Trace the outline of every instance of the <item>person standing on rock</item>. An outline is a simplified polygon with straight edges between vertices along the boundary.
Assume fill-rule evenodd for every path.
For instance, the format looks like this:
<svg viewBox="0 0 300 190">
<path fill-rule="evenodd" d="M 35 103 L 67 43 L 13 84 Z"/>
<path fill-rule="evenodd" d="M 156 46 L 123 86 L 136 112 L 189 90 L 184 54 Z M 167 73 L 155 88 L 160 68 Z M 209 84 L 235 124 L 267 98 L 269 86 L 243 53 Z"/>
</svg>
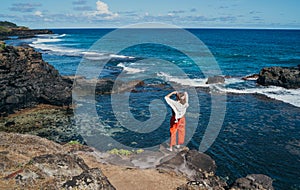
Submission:
<svg viewBox="0 0 300 190">
<path fill-rule="evenodd" d="M 185 127 L 186 123 L 185 116 L 186 111 L 189 105 L 188 102 L 188 93 L 186 92 L 180 92 L 174 91 L 165 96 L 165 99 L 167 103 L 172 109 L 172 116 L 170 120 L 170 148 L 167 149 L 171 151 L 174 149 L 172 149 L 175 144 L 178 149 L 184 142 L 185 136 Z M 176 101 L 172 99 L 171 98 L 172 95 L 176 95 Z M 176 142 L 176 136 L 178 130 L 178 145 Z"/>
</svg>

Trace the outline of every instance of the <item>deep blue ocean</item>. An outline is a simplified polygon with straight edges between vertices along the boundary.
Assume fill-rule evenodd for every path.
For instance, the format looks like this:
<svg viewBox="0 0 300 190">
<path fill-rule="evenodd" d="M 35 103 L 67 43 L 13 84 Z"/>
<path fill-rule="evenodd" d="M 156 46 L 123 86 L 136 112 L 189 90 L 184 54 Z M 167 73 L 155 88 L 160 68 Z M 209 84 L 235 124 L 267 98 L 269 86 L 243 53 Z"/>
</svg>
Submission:
<svg viewBox="0 0 300 190">
<path fill-rule="evenodd" d="M 207 54 L 199 55 L 199 48 L 194 43 L 179 35 L 173 29 L 139 29 L 139 35 L 134 35 L 130 32 L 110 39 L 97 46 L 97 41 L 115 29 L 53 29 L 54 35 L 40 35 L 32 39 L 12 40 L 7 40 L 7 43 L 16 45 L 26 43 L 43 53 L 43 58 L 57 69 L 63 75 L 75 75 L 79 64 L 84 65 L 87 79 L 104 61 L 108 60 L 98 77 L 116 80 L 120 73 L 126 73 L 126 77 L 122 76 L 123 81 L 129 82 L 141 76 L 147 76 L 151 78 L 145 82 L 150 86 L 128 94 L 130 111 L 136 120 L 143 122 L 155 115 L 163 115 L 165 118 L 160 126 L 151 131 L 140 133 L 125 128 L 117 121 L 116 116 L 112 109 L 110 95 L 97 95 L 95 99 L 99 125 L 92 128 L 107 137 L 112 137 L 120 143 L 130 147 L 143 148 L 157 145 L 169 138 L 169 118 L 171 113 L 170 109 L 165 113 L 160 113 L 160 110 L 149 111 L 149 103 L 153 100 L 158 99 L 162 102 L 165 95 L 171 91 L 174 84 L 181 85 L 185 89 L 195 89 L 199 100 L 199 115 L 190 115 L 198 120 L 197 128 L 193 132 L 191 140 L 186 144 L 190 148 L 198 148 L 211 116 L 212 102 L 212 93 L 226 95 L 226 107 L 224 120 L 219 134 L 214 142 L 206 152 L 216 161 L 218 168 L 216 173 L 231 182 L 235 179 L 254 173 L 263 173 L 274 179 L 273 185 L 277 189 L 300 189 L 300 89 L 286 89 L 272 86 L 268 87 L 258 86 L 254 80 L 243 81 L 242 77 L 258 73 L 263 67 L 278 66 L 296 66 L 300 64 L 300 30 L 270 30 L 238 29 L 186 29 L 189 33 L 203 42 L 211 53 L 219 67 L 221 75 L 229 76 L 225 81 L 225 85 L 209 85 L 205 84 L 208 75 L 195 66 L 193 60 L 201 60 L 204 64 L 203 68 L 212 73 L 215 68 L 205 64 Z M 175 35 L 180 42 L 193 59 L 172 47 L 167 46 Z M 155 40 L 166 43 L 162 44 L 147 43 L 147 36 L 153 33 L 159 34 Z M 124 47 L 133 39 L 141 43 L 127 48 L 115 53 L 115 46 Z M 172 65 L 181 68 L 189 79 L 179 75 Z M 86 123 L 95 118 L 89 118 L 89 110 L 87 110 L 81 122 Z M 163 82 L 167 83 L 163 87 L 159 88 L 150 85 Z M 170 65 L 157 60 L 145 61 L 150 58 L 168 61 Z M 144 125 L 134 127 L 141 128 L 153 127 Z M 113 148 L 112 144 L 108 144 L 109 148 Z"/>
</svg>

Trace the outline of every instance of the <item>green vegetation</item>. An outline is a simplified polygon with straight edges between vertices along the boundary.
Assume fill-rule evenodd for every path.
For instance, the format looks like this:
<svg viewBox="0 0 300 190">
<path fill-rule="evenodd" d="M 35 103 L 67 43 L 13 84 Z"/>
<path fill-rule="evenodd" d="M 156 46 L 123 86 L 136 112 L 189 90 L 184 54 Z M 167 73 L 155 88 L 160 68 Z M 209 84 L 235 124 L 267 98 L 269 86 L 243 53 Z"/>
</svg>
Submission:
<svg viewBox="0 0 300 190">
<path fill-rule="evenodd" d="M 135 151 L 137 152 L 135 153 L 139 154 L 145 151 L 143 149 L 139 149 Z"/>
<path fill-rule="evenodd" d="M 68 144 L 73 145 L 80 145 L 81 143 L 80 142 L 75 140 L 76 141 L 71 140 L 73 141 L 69 141 Z"/>
<path fill-rule="evenodd" d="M 113 154 L 123 156 L 129 156 L 133 154 L 139 154 L 145 151 L 143 149 L 139 149 L 135 151 L 135 150 L 130 151 L 132 150 L 118 149 L 115 148 L 113 149 L 109 151 L 107 151 L 111 154 Z"/>
<path fill-rule="evenodd" d="M 0 26 L 0 33 L 7 33 L 11 31 L 11 29 L 3 26 Z"/>
<path fill-rule="evenodd" d="M 8 28 L 18 28 L 18 26 L 14 23 L 6 21 L 0 21 L 0 26 Z"/>
<path fill-rule="evenodd" d="M 30 28 L 23 26 L 18 26 L 14 23 L 6 21 L 0 21 L 0 33 L 8 33 L 15 29 L 20 30 L 27 30 Z"/>
<path fill-rule="evenodd" d="M 5 43 L 0 41 L 0 51 L 4 50 L 6 46 Z"/>
</svg>

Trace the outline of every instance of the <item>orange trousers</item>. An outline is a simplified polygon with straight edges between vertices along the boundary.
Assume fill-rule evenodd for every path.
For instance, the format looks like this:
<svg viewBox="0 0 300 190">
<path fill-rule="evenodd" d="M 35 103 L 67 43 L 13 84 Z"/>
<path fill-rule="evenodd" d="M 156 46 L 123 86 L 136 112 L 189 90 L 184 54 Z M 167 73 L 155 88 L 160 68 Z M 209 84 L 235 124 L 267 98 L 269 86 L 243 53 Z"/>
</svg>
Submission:
<svg viewBox="0 0 300 190">
<path fill-rule="evenodd" d="M 178 130 L 178 145 L 180 145 L 184 143 L 185 135 L 185 128 L 186 122 L 185 117 L 180 118 L 176 124 L 175 121 L 175 116 L 172 116 L 170 120 L 170 137 L 171 135 L 170 142 L 170 146 L 176 145 L 176 135 Z"/>
</svg>

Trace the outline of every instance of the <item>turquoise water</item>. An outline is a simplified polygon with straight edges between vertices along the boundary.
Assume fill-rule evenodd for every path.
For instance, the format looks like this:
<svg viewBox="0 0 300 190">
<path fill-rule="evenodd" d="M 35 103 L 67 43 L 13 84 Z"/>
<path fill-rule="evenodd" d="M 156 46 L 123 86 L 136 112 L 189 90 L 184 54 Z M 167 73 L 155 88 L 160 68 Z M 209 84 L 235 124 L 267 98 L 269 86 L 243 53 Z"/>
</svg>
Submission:
<svg viewBox="0 0 300 190">
<path fill-rule="evenodd" d="M 261 68 L 271 66 L 297 66 L 300 62 L 300 30 L 250 30 L 216 29 L 191 29 L 187 30 L 203 41 L 216 60 L 223 75 L 230 76 L 225 82 L 225 86 L 214 86 L 215 93 L 227 94 L 225 118 L 220 132 L 214 143 L 206 152 L 216 160 L 218 168 L 218 174 L 225 178 L 229 178 L 229 182 L 237 178 L 253 173 L 262 173 L 268 175 L 274 179 L 274 185 L 276 189 L 300 189 L 300 132 L 300 89 L 289 90 L 278 87 L 265 87 L 257 86 L 255 81 L 242 81 L 241 77 L 260 72 Z M 99 39 L 114 29 L 54 29 L 54 35 L 42 35 L 32 39 L 6 41 L 13 44 L 26 43 L 43 53 L 43 58 L 58 69 L 62 75 L 74 75 L 80 62 L 91 72 L 98 67 L 100 62 L 106 59 L 111 59 L 102 72 L 99 77 L 115 79 L 121 72 L 126 72 L 128 77 L 122 79 L 129 81 L 144 75 L 154 77 L 145 82 L 151 84 L 164 82 L 168 83 L 162 88 L 156 88 L 150 85 L 129 95 L 130 99 L 129 106 L 134 118 L 140 121 L 147 121 L 151 116 L 149 109 L 149 105 L 152 100 L 158 99 L 163 101 L 163 97 L 173 89 L 169 84 L 174 83 L 196 90 L 200 105 L 199 124 L 187 146 L 198 149 L 202 138 L 211 115 L 211 93 L 204 89 L 211 87 L 205 84 L 206 77 L 195 65 L 191 59 L 175 49 L 161 44 L 144 43 L 129 47 L 118 53 L 112 52 L 114 46 L 121 46 L 131 40 L 130 35 L 119 36 L 106 45 L 104 49 L 100 49 L 89 51 L 90 47 Z M 168 126 L 170 114 L 169 108 L 162 125 L 149 133 L 140 133 L 125 128 L 116 120 L 111 104 L 111 97 L 107 95 L 96 95 L 96 109 L 103 128 L 101 135 L 110 136 L 120 143 L 132 147 L 146 148 L 157 145 L 169 138 Z M 188 82 L 167 65 L 158 61 L 146 62 L 148 58 L 163 59 L 181 68 L 191 80 Z M 197 55 L 198 48 L 191 41 L 187 41 L 183 38 L 181 43 L 186 45 L 186 51 L 193 55 Z M 165 38 L 160 40 L 166 40 L 177 31 L 162 29 L 155 30 Z M 143 35 L 138 36 L 142 42 L 153 30 L 139 30 Z M 158 72 L 149 72 L 153 67 L 158 68 Z M 210 65 L 206 66 L 210 69 Z"/>
</svg>

